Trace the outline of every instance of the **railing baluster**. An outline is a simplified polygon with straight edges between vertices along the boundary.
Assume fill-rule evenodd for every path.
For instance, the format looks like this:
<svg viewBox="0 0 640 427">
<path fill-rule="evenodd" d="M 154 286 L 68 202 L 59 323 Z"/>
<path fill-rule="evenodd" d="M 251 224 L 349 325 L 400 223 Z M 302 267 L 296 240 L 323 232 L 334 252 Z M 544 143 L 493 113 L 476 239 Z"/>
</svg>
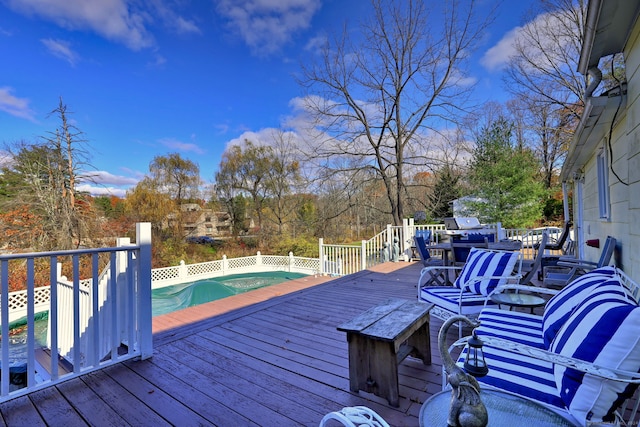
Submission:
<svg viewBox="0 0 640 427">
<path fill-rule="evenodd" d="M 27 258 L 27 320 L 27 386 L 35 386 L 35 311 L 34 307 L 35 285 L 35 281 L 34 258 Z"/>
<path fill-rule="evenodd" d="M 99 265 L 99 254 L 95 253 L 91 257 L 92 280 L 91 285 L 91 295 L 92 321 L 93 335 L 92 333 L 93 342 L 91 346 L 91 358 L 86 362 L 91 366 L 98 366 L 100 359 L 102 332 L 103 334 L 100 312 L 100 291 L 99 286 L 100 282 Z"/>
<path fill-rule="evenodd" d="M 127 308 L 126 312 L 128 329 L 127 327 L 127 342 L 128 354 L 132 354 L 134 351 L 134 344 L 136 343 L 135 336 L 135 330 L 136 324 L 135 320 L 137 316 L 135 308 L 136 307 L 135 300 L 135 282 L 134 284 L 135 276 L 135 268 L 136 263 L 132 251 L 127 252 L 127 263 L 128 267 L 127 272 Z"/>
<path fill-rule="evenodd" d="M 111 273 L 110 271 L 111 278 L 109 285 L 108 299 L 110 302 L 111 314 L 111 340 L 110 344 L 111 352 L 111 359 L 112 361 L 116 360 L 118 351 L 120 331 L 118 319 L 118 283 L 120 279 L 118 276 L 116 258 L 116 253 L 113 251 L 110 255 Z"/>
<path fill-rule="evenodd" d="M 80 373 L 81 365 L 80 330 L 80 288 L 79 281 L 80 283 L 79 262 L 79 255 L 75 254 L 72 257 L 73 291 L 73 351 L 72 349 L 73 357 L 73 373 Z"/>
<path fill-rule="evenodd" d="M 49 326 L 48 330 L 51 354 L 50 369 L 52 380 L 57 380 L 59 377 L 58 360 L 59 356 L 58 347 L 59 328 L 58 321 L 58 288 L 57 283 L 58 279 L 57 270 L 57 256 L 50 256 L 50 295 L 49 318 Z"/>
</svg>

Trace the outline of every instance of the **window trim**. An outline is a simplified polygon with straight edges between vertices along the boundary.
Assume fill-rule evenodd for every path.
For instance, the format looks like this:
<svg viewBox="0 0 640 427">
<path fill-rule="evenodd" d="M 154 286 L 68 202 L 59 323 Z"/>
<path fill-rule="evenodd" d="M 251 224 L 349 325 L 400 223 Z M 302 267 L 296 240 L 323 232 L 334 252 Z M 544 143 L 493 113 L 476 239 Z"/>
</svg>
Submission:
<svg viewBox="0 0 640 427">
<path fill-rule="evenodd" d="M 601 146 L 598 150 L 596 154 L 597 182 L 598 202 L 599 218 L 603 220 L 610 220 L 610 199 L 609 176 L 609 160 L 605 146 Z"/>
</svg>

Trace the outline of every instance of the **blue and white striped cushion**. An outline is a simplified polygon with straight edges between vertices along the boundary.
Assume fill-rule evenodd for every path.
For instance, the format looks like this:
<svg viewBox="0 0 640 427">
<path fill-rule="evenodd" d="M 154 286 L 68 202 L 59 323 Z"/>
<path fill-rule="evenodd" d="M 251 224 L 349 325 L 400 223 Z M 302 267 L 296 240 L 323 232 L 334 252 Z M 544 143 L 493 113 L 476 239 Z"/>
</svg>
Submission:
<svg viewBox="0 0 640 427">
<path fill-rule="evenodd" d="M 490 386 L 511 392 L 561 409 L 565 408 L 564 403 L 558 395 L 555 382 L 552 363 L 524 355 L 519 355 L 510 351 L 485 345 L 483 351 L 489 370 L 488 375 L 476 379 L 481 383 L 481 387 Z M 456 362 L 462 367 L 467 349 L 465 348 Z"/>
<path fill-rule="evenodd" d="M 542 317 L 537 315 L 515 311 L 504 310 L 493 308 L 485 308 L 480 314 L 478 318 L 480 326 L 475 329 L 480 339 L 484 336 L 501 338 L 539 348 L 543 348 L 542 327 Z"/>
<path fill-rule="evenodd" d="M 542 331 L 545 348 L 549 348 L 554 337 L 569 317 L 577 305 L 586 299 L 591 293 L 594 288 L 599 285 L 615 276 L 615 269 L 612 267 L 604 267 L 585 274 L 577 278 L 550 299 L 547 303 L 544 309 Z"/>
<path fill-rule="evenodd" d="M 432 303 L 452 313 L 457 313 L 470 316 L 476 315 L 482 311 L 485 306 L 485 301 L 487 306 L 497 306 L 491 301 L 486 301 L 486 297 L 468 292 L 463 292 L 459 289 L 451 286 L 433 286 L 420 289 L 420 300 Z"/>
<path fill-rule="evenodd" d="M 634 372 L 640 372 L 640 306 L 628 303 L 627 297 L 615 292 L 597 292 L 576 307 L 551 344 L 551 351 L 561 355 L 588 361 L 600 366 Z M 613 413 L 622 402 L 633 393 L 636 388 L 625 383 L 607 380 L 559 365 L 555 365 L 554 374 L 558 391 L 569 411 L 575 418 L 584 423 L 590 422 L 599 423 L 613 420 Z M 607 282 L 597 288 L 607 288 Z"/>
<path fill-rule="evenodd" d="M 506 283 L 507 278 L 504 276 L 509 276 L 513 273 L 519 254 L 518 252 L 495 251 L 489 251 L 476 248 L 472 248 L 469 254 L 468 258 L 454 284 L 454 286 L 462 289 L 467 289 L 471 292 L 481 295 L 487 295 L 491 292 L 499 285 Z M 503 277 L 478 281 L 471 280 L 480 277 Z"/>
</svg>

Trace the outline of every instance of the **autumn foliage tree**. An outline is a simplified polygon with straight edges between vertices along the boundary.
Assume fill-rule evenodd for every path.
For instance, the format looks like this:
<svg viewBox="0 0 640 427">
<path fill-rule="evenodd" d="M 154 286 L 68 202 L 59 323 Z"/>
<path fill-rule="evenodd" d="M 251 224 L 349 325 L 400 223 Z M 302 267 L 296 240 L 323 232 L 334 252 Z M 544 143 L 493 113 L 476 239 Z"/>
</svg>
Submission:
<svg viewBox="0 0 640 427">
<path fill-rule="evenodd" d="M 34 250 L 60 250 L 77 248 L 84 239 L 90 238 L 94 216 L 90 204 L 83 195 L 77 192 L 76 187 L 90 178 L 81 172 L 90 166 L 82 132 L 71 123 L 67 107 L 60 98 L 58 107 L 51 112 L 59 119 L 59 126 L 34 143 L 20 142 L 5 148 L 10 155 L 10 161 L 2 168 L 2 177 L 4 193 L 0 203 L 0 208 L 4 213 L 14 212 L 18 215 L 28 211 L 29 215 L 37 218 L 40 233 L 22 232 L 21 238 L 9 243 Z"/>
</svg>

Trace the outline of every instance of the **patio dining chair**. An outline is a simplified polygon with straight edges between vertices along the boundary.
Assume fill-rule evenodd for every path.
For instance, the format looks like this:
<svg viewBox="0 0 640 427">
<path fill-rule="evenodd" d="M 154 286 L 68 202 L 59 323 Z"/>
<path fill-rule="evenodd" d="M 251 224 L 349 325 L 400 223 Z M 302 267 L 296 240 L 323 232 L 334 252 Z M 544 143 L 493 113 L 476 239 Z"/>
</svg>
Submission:
<svg viewBox="0 0 640 427">
<path fill-rule="evenodd" d="M 431 316 L 444 320 L 456 315 L 464 315 L 470 318 L 476 318 L 485 306 L 498 307 L 488 297 L 495 288 L 510 283 L 518 283 L 521 278 L 521 268 L 522 260 L 520 251 L 503 251 L 475 248 L 471 248 L 467 261 L 462 267 L 452 266 L 432 266 L 423 268 L 418 284 L 418 301 L 435 304 L 430 312 Z M 450 275 L 457 275 L 457 276 L 451 285 Z M 462 325 L 459 325 L 459 333 L 462 334 Z"/>
<path fill-rule="evenodd" d="M 539 296 L 540 291 L 540 287 L 533 285 L 532 281 L 537 272 L 540 267 L 546 245 L 549 238 L 548 233 L 544 232 L 540 240 L 537 254 L 532 263 L 528 266 L 529 270 L 521 279 L 516 282 L 514 281 L 511 283 L 499 286 L 490 293 L 489 298 L 498 299 L 493 297 L 498 294 L 510 292 L 520 294 L 525 293 Z"/>
<path fill-rule="evenodd" d="M 452 265 L 457 266 L 464 266 L 472 248 L 488 249 L 489 245 L 489 241 L 487 236 L 478 235 L 476 236 L 469 236 L 469 238 L 465 240 L 452 240 L 451 243 Z"/>
<path fill-rule="evenodd" d="M 542 261 L 545 255 L 545 251 L 547 247 L 549 239 L 549 234 L 546 232 L 544 232 L 540 240 L 534 260 L 527 267 L 528 271 L 519 282 L 520 285 L 530 285 L 532 280 L 538 271 L 541 267 Z"/>
<path fill-rule="evenodd" d="M 549 269 L 544 277 L 543 282 L 544 287 L 563 287 L 568 284 L 571 280 L 589 271 L 609 265 L 616 246 L 616 239 L 610 236 L 608 236 L 604 244 L 599 260 L 596 262 L 574 258 L 561 259 L 557 264 L 559 268 Z"/>
<path fill-rule="evenodd" d="M 437 265 L 441 265 L 444 261 L 440 258 L 436 258 L 432 257 L 428 248 L 427 241 L 423 236 L 416 234 L 414 238 L 415 247 L 420 257 L 423 266 Z"/>
<path fill-rule="evenodd" d="M 556 266 L 558 261 L 563 257 L 572 256 L 575 245 L 575 242 L 570 238 L 571 228 L 573 224 L 571 221 L 566 221 L 561 234 L 555 242 L 547 242 L 547 251 L 561 251 L 561 255 L 544 255 L 538 276 L 538 280 L 543 280 L 545 268 L 549 266 Z M 534 249 L 538 249 L 539 244 L 534 245 Z"/>
</svg>

